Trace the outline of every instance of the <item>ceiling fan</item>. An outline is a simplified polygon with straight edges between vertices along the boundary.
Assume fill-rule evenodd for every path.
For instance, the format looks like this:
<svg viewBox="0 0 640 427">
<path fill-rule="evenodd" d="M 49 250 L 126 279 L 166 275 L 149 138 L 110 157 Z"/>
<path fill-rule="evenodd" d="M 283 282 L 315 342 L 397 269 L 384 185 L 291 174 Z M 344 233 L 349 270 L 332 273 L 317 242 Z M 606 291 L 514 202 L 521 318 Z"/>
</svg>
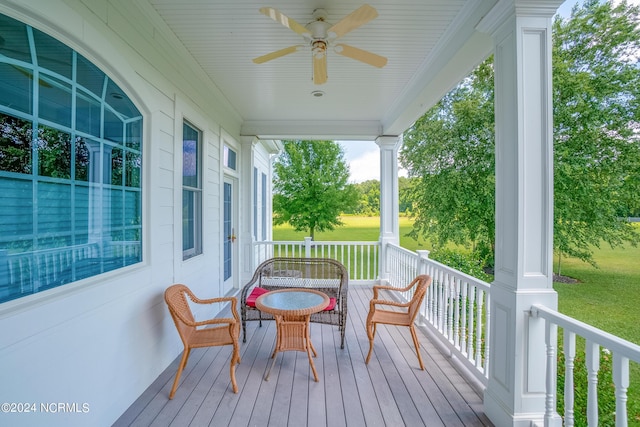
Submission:
<svg viewBox="0 0 640 427">
<path fill-rule="evenodd" d="M 325 10 L 321 9 L 314 10 L 313 15 L 314 20 L 304 26 L 274 8 L 266 7 L 261 8 L 260 12 L 268 17 L 299 34 L 305 39 L 306 45 L 294 45 L 253 59 L 253 63 L 260 64 L 296 52 L 307 46 L 311 48 L 313 68 L 313 82 L 318 85 L 327 82 L 327 51 L 329 47 L 333 47 L 334 51 L 339 54 L 379 68 L 385 67 L 388 58 L 348 45 L 334 42 L 340 37 L 374 19 L 378 16 L 376 9 L 369 5 L 365 4 L 345 17 L 336 24 L 332 25 L 326 21 L 328 16 Z"/>
</svg>

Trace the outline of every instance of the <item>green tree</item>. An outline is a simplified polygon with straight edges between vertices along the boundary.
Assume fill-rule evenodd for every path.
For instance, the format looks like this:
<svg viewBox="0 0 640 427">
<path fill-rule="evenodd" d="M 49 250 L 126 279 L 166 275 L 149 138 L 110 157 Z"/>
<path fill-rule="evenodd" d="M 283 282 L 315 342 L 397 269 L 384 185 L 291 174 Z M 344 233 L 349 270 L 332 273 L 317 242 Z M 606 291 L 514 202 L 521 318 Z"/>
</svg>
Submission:
<svg viewBox="0 0 640 427">
<path fill-rule="evenodd" d="M 409 171 L 409 175 L 416 183 L 405 190 L 410 193 L 415 221 L 411 235 L 415 238 L 424 236 L 430 239 L 435 248 L 442 247 L 448 242 L 463 244 L 471 242 L 492 251 L 494 239 L 494 216 L 495 194 L 493 78 L 492 60 L 490 57 L 456 88 L 449 93 L 414 124 L 404 135 L 404 143 L 400 153 L 400 162 Z"/>
<path fill-rule="evenodd" d="M 611 2 L 601 4 L 596 0 L 587 0 L 581 8 L 574 7 L 570 19 L 557 18 L 553 24 L 553 56 L 555 184 L 554 207 L 555 218 L 554 233 L 554 247 L 559 259 L 565 254 L 593 264 L 591 247 L 598 247 L 603 240 L 614 247 L 627 242 L 637 243 L 638 237 L 630 223 L 620 219 L 621 215 L 636 210 L 640 202 L 640 146 L 637 132 L 640 119 L 640 70 L 637 65 L 640 46 L 639 9 L 624 2 L 614 7 Z"/>
<path fill-rule="evenodd" d="M 413 210 L 412 205 L 411 192 L 412 194 L 412 186 L 415 185 L 415 179 L 408 178 L 404 177 L 399 177 L 398 180 L 399 202 L 399 213 L 411 214 Z"/>
<path fill-rule="evenodd" d="M 637 231 L 620 217 L 621 212 L 637 212 L 640 199 L 640 146 L 638 135 L 640 88 L 640 70 L 637 66 L 637 55 L 640 50 L 639 9 L 624 2 L 616 6 L 594 0 L 587 0 L 582 7 L 575 7 L 569 19 L 556 18 L 553 24 L 554 180 L 554 247 L 557 254 L 575 257 L 594 265 L 592 248 L 604 241 L 614 247 L 627 242 L 635 245 L 639 239 Z M 429 237 L 436 244 L 473 242 L 493 254 L 495 189 L 493 80 L 492 58 L 488 58 L 464 81 L 414 124 L 405 134 L 400 156 L 401 163 L 419 182 L 412 192 L 416 222 L 412 235 Z"/>
<path fill-rule="evenodd" d="M 361 183 L 353 184 L 358 192 L 358 202 L 356 207 L 354 213 L 361 215 L 374 216 L 380 214 L 380 182 L 377 180 L 368 180 Z"/>
<path fill-rule="evenodd" d="M 296 141 L 283 141 L 284 146 L 283 150 L 274 163 L 274 187 L 273 207 L 275 224 L 289 223 L 296 231 L 308 231 L 313 240 L 316 231 L 332 230 L 341 225 L 339 214 L 354 207 L 357 200 L 357 192 L 353 186 L 348 184 L 349 169 L 344 158 L 344 152 L 338 144 L 332 141 Z"/>
</svg>

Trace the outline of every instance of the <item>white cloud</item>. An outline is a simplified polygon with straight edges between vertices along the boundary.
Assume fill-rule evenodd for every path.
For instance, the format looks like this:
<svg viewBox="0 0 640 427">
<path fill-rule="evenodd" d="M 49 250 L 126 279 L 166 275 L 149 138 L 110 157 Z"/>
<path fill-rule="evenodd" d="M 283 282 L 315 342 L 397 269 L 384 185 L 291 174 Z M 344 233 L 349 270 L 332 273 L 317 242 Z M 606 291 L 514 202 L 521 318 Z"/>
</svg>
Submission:
<svg viewBox="0 0 640 427">
<path fill-rule="evenodd" d="M 351 159 L 347 158 L 350 170 L 350 181 L 358 183 L 373 179 L 378 180 L 380 179 L 380 154 L 377 148 L 375 150 L 363 152 L 357 157 Z"/>
</svg>

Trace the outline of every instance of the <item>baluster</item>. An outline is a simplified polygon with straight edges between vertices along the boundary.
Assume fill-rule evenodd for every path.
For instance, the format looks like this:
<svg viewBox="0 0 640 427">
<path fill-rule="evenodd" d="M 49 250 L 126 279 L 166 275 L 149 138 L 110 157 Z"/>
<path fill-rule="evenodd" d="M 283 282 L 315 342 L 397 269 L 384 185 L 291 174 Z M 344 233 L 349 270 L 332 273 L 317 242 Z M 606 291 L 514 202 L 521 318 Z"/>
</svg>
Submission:
<svg viewBox="0 0 640 427">
<path fill-rule="evenodd" d="M 433 304 L 435 284 L 435 279 L 432 275 L 432 284 L 428 287 L 426 296 L 427 302 L 427 313 L 426 317 L 429 322 L 433 325 L 433 312 L 434 304 Z M 431 266 L 429 264 L 427 267 L 427 274 L 429 274 L 429 270 L 431 270 Z"/>
<path fill-rule="evenodd" d="M 574 364 L 576 348 L 576 343 L 575 333 L 565 329 L 564 334 L 565 369 L 564 401 L 565 413 L 565 426 L 570 427 L 574 426 L 574 404 L 575 400 L 574 395 Z"/>
<path fill-rule="evenodd" d="M 443 331 L 442 326 L 442 303 L 443 305 L 442 298 L 442 290 L 444 286 L 443 282 L 444 278 L 444 273 L 440 270 L 437 271 L 438 279 L 438 286 L 436 289 L 437 293 L 436 306 L 436 326 L 441 333 Z"/>
<path fill-rule="evenodd" d="M 473 347 L 473 342 L 474 320 L 474 311 L 476 296 L 477 288 L 474 286 L 470 286 L 469 293 L 469 300 L 467 309 L 468 317 L 467 329 L 468 333 L 467 348 L 467 356 L 469 360 L 473 360 L 473 354 L 474 356 Z"/>
<path fill-rule="evenodd" d="M 454 299 L 455 304 L 454 311 L 454 346 L 459 349 L 460 341 L 460 295 L 461 279 L 456 278 L 454 288 L 452 292 L 452 296 Z"/>
<path fill-rule="evenodd" d="M 453 301 L 455 289 L 455 277 L 452 275 L 447 275 L 447 309 L 448 313 L 447 318 L 447 336 L 450 341 L 452 341 L 453 335 L 453 327 L 454 315 L 453 311 L 454 305 Z"/>
<path fill-rule="evenodd" d="M 484 304 L 485 308 L 485 328 L 484 351 L 484 361 L 483 365 L 484 369 L 484 374 L 488 379 L 488 371 L 490 356 L 491 349 L 490 342 L 490 318 L 491 320 L 490 313 L 490 300 L 491 296 L 490 292 L 486 292 L 482 291 L 483 298 L 484 298 L 486 303 Z"/>
<path fill-rule="evenodd" d="M 597 391 L 599 364 L 600 360 L 599 355 L 600 349 L 599 345 L 588 340 L 587 339 L 585 348 L 588 386 L 587 416 L 588 426 L 598 426 L 598 389 Z"/>
<path fill-rule="evenodd" d="M 467 338 L 467 329 L 466 325 L 467 315 L 467 297 L 468 293 L 469 283 L 465 281 L 462 285 L 460 300 L 461 309 L 460 332 L 461 340 L 460 338 L 459 348 L 462 353 L 466 352 Z"/>
<path fill-rule="evenodd" d="M 547 360 L 546 363 L 546 382 L 545 405 L 545 413 L 544 417 L 545 421 L 545 426 L 551 426 L 555 420 L 557 420 L 555 413 L 556 413 L 556 401 L 557 367 L 556 354 L 557 332 L 557 325 L 546 320 L 545 325 L 545 339 Z"/>
<path fill-rule="evenodd" d="M 629 384 L 629 359 L 618 354 L 619 353 L 614 353 L 613 358 L 613 379 L 616 389 L 615 393 L 616 397 L 616 427 L 627 427 L 627 391 Z"/>
<path fill-rule="evenodd" d="M 364 254 L 363 246 L 361 245 L 357 246 L 355 246 L 356 251 L 359 253 L 360 259 L 360 268 L 359 277 L 364 277 L 364 257 L 363 252 Z"/>
<path fill-rule="evenodd" d="M 478 293 L 478 297 L 476 299 L 476 327 L 475 362 L 475 366 L 480 367 L 482 363 L 482 315 L 484 299 L 483 296 L 483 291 L 482 291 L 476 287 L 476 293 Z"/>
</svg>

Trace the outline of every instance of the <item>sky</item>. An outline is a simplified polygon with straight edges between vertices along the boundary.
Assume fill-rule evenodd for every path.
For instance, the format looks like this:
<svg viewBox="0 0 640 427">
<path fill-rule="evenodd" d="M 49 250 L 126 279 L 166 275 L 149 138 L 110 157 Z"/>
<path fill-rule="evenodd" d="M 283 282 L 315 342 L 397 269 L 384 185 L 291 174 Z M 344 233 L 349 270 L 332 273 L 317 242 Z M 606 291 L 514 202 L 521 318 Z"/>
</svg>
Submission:
<svg viewBox="0 0 640 427">
<path fill-rule="evenodd" d="M 336 141 L 343 147 L 345 154 L 345 158 L 350 168 L 350 182 L 357 183 L 373 179 L 379 180 L 380 166 L 380 155 L 378 147 L 375 142 L 369 141 Z M 582 0 L 566 0 L 557 11 L 562 17 L 569 17 L 573 6 L 577 3 L 582 3 Z M 631 0 L 627 3 L 634 4 L 640 4 L 640 0 Z M 406 177 L 406 171 L 400 170 L 398 175 Z"/>
</svg>

